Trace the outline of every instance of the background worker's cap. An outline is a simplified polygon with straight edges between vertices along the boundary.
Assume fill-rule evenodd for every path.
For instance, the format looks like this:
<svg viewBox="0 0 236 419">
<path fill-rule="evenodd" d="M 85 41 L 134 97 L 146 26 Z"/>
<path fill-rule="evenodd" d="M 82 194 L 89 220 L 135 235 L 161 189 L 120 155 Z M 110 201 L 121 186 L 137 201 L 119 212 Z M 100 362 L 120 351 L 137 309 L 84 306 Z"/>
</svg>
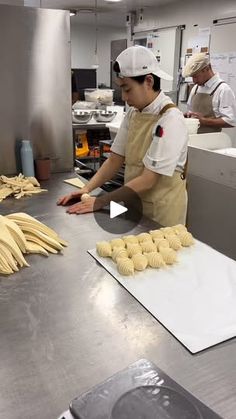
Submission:
<svg viewBox="0 0 236 419">
<path fill-rule="evenodd" d="M 210 60 L 209 55 L 208 55 L 205 53 L 195 53 L 197 54 L 193 54 L 189 60 L 188 59 L 187 63 L 182 72 L 183 77 L 190 77 L 200 71 L 208 65 L 210 64 Z"/>
<path fill-rule="evenodd" d="M 116 60 L 118 62 L 120 69 L 120 73 L 118 73 L 118 77 L 133 77 L 150 74 L 152 73 L 162 79 L 167 80 L 173 80 L 173 77 L 161 70 L 159 66 L 156 58 L 152 51 L 145 47 L 141 46 L 133 46 L 126 49 L 120 53 Z"/>
</svg>

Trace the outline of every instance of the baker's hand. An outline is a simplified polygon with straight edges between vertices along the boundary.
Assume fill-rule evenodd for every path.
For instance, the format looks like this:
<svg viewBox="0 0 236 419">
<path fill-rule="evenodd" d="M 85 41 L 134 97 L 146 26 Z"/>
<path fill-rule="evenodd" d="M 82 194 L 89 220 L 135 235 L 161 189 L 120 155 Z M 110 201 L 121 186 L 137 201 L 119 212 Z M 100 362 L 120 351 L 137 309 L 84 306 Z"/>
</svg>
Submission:
<svg viewBox="0 0 236 419">
<path fill-rule="evenodd" d="M 83 214 L 92 212 L 97 211 L 103 207 L 102 203 L 99 203 L 99 202 L 98 198 L 94 197 L 90 197 L 85 200 L 77 203 L 69 207 L 66 212 L 70 214 Z M 95 206 L 95 202 L 96 200 L 96 204 Z"/>
<path fill-rule="evenodd" d="M 79 191 L 73 192 L 67 195 L 60 197 L 57 202 L 57 205 L 65 205 L 71 201 L 75 201 L 75 200 L 79 201 L 81 197 L 82 194 L 86 192 L 81 190 Z"/>
<path fill-rule="evenodd" d="M 202 117 L 203 119 L 203 114 L 198 112 L 189 112 L 191 118 L 196 118 L 200 120 Z"/>
</svg>

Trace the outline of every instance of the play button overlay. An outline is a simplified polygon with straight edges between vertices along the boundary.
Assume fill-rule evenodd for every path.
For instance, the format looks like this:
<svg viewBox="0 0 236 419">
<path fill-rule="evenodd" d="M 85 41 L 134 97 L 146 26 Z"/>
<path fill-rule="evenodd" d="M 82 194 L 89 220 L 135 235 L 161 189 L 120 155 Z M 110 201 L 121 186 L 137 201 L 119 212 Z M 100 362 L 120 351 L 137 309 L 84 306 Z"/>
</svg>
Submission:
<svg viewBox="0 0 236 419">
<path fill-rule="evenodd" d="M 110 204 L 110 218 L 114 218 L 128 211 L 128 208 L 124 207 L 124 206 L 117 203 L 113 201 L 111 201 Z"/>
<path fill-rule="evenodd" d="M 108 202 L 107 206 L 101 209 L 100 209 L 100 198 L 106 196 L 107 192 L 102 192 L 95 201 L 94 208 L 95 212 L 93 213 L 95 220 L 100 227 L 104 230 L 110 233 L 115 234 L 124 235 L 130 231 L 138 225 L 143 215 L 143 211 L 142 202 L 138 194 L 137 194 L 131 189 L 127 187 L 121 187 L 114 192 L 115 195 L 112 194 L 110 202 Z"/>
</svg>

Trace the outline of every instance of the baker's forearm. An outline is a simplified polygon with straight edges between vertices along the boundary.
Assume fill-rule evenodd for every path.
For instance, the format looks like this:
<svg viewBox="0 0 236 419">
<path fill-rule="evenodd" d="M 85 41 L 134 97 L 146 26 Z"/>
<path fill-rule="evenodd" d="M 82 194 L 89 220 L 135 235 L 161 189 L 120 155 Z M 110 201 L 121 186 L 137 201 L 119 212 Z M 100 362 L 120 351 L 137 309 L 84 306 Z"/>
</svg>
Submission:
<svg viewBox="0 0 236 419">
<path fill-rule="evenodd" d="M 222 128 L 231 127 L 231 125 L 227 123 L 221 118 L 213 118 L 201 117 L 200 119 L 199 117 L 200 123 L 201 125 L 218 128 Z"/>
<path fill-rule="evenodd" d="M 129 189 L 138 194 L 147 191 L 153 187 L 156 182 L 158 182 L 158 179 L 159 175 L 155 173 L 148 171 L 146 172 L 150 172 L 143 175 L 143 174 L 135 178 L 128 182 L 122 187 L 114 191 L 105 194 L 100 197 L 99 199 L 101 203 L 101 206 L 105 206 L 107 205 L 112 201 L 120 202 L 128 198 L 129 193 Z"/>
<path fill-rule="evenodd" d="M 97 172 L 86 185 L 86 192 L 90 192 L 97 188 L 97 187 L 101 187 L 106 181 L 111 180 L 118 171 L 122 165 L 124 161 L 124 157 L 117 155 L 113 155 L 107 159 L 100 168 Z"/>
</svg>

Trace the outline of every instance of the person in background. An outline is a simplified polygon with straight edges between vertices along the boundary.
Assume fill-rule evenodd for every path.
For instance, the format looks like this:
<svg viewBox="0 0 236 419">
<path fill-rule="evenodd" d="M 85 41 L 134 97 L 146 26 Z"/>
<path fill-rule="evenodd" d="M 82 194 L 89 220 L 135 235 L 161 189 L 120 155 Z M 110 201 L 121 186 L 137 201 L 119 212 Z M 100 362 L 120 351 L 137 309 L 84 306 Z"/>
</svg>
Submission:
<svg viewBox="0 0 236 419">
<path fill-rule="evenodd" d="M 232 90 L 225 81 L 222 80 L 218 75 L 214 73 L 211 65 L 209 56 L 205 53 L 196 53 L 191 56 L 182 72 L 183 77 L 192 77 L 193 82 L 195 85 L 191 90 L 187 104 L 187 108 L 188 112 L 185 116 L 199 119 L 200 125 L 197 133 L 218 132 L 224 128 L 236 126 L 236 103 L 235 96 Z"/>
<path fill-rule="evenodd" d="M 110 156 L 84 188 L 77 192 L 62 197 L 57 201 L 58 205 L 66 205 L 72 199 L 80 200 L 82 194 L 91 192 L 96 188 L 102 186 L 106 181 L 111 180 L 125 162 L 124 186 L 130 188 L 141 197 L 144 215 L 165 226 L 169 226 L 185 222 L 187 206 L 186 182 L 184 176 L 187 151 L 188 135 L 182 112 L 174 105 L 170 98 L 163 93 L 160 88 L 160 79 L 171 80 L 173 78 L 161 70 L 154 54 L 147 48 L 140 46 L 132 46 L 123 51 L 117 58 L 113 68 L 117 76 L 116 81 L 122 92 L 122 99 L 129 105 L 129 109 L 113 142 Z M 96 197 L 91 197 L 84 202 L 78 202 L 68 208 L 66 212 L 80 214 L 93 211 Z M 120 189 L 105 194 L 106 200 L 102 199 L 101 207 L 106 205 L 112 200 L 116 201 L 116 193 L 120 193 Z"/>
</svg>

